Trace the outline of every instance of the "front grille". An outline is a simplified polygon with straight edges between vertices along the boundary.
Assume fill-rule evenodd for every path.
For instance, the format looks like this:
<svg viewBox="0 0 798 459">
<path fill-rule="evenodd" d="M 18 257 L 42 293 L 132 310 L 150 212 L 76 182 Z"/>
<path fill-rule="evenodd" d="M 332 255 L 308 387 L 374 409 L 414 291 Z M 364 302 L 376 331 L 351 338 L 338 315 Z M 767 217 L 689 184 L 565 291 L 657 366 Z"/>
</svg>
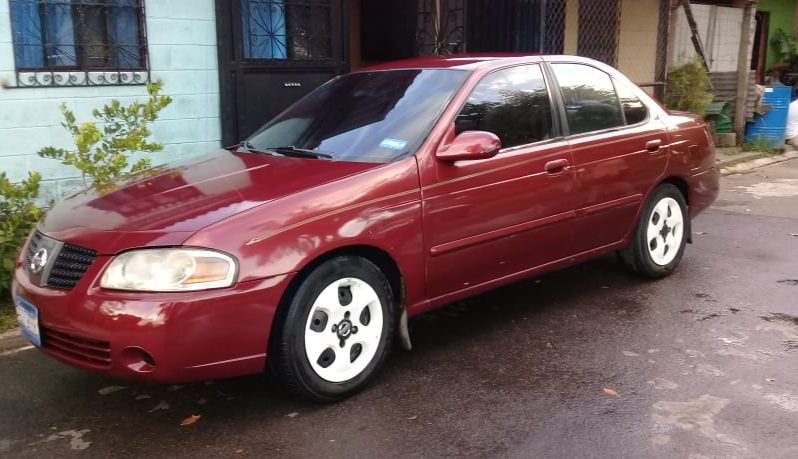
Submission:
<svg viewBox="0 0 798 459">
<path fill-rule="evenodd" d="M 111 363 L 111 356 L 110 343 L 103 341 L 73 335 L 42 327 L 42 344 L 45 349 L 57 355 L 98 367 L 108 367 Z"/>
<path fill-rule="evenodd" d="M 49 274 L 47 281 L 47 285 L 54 288 L 65 289 L 70 289 L 74 287 L 82 277 L 96 257 L 97 252 L 91 249 L 81 247 L 65 243 L 58 255 Z"/>
<path fill-rule="evenodd" d="M 33 275 L 38 285 L 67 290 L 72 289 L 81 279 L 95 259 L 98 254 L 95 250 L 61 242 L 46 236 L 36 230 L 31 239 L 26 250 L 25 261 L 25 268 L 31 273 L 31 261 L 38 250 L 43 247 L 56 257 L 47 261 L 48 266 L 40 273 Z"/>
</svg>

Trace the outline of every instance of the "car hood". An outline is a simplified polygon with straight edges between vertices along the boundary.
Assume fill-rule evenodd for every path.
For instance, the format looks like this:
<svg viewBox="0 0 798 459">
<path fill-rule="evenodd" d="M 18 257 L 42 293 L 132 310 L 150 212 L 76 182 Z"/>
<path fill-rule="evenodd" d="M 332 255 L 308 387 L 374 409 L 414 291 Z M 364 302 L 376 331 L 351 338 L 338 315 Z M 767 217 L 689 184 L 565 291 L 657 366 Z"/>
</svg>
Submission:
<svg viewBox="0 0 798 459">
<path fill-rule="evenodd" d="M 283 157 L 220 150 L 209 155 L 153 168 L 127 181 L 101 189 L 93 188 L 79 193 L 55 205 L 39 225 L 39 230 L 53 237 L 109 254 L 131 247 L 153 245 L 177 245 L 202 228 L 238 213 L 312 187 L 380 166 L 374 163 L 345 162 Z"/>
</svg>

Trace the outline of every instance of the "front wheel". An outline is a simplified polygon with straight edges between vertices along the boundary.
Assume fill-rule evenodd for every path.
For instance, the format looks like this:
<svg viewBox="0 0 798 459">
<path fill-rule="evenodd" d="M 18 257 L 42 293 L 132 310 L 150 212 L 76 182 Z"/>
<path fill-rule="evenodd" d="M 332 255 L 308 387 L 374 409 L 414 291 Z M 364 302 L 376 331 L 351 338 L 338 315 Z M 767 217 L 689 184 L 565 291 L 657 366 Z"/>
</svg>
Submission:
<svg viewBox="0 0 798 459">
<path fill-rule="evenodd" d="M 383 364 L 394 331 L 393 296 L 388 281 L 378 267 L 366 259 L 355 257 L 337 257 L 320 265 L 305 278 L 293 297 L 287 302 L 288 312 L 276 330 L 277 335 L 270 346 L 276 354 L 274 369 L 277 375 L 287 388 L 298 395 L 318 401 L 327 402 L 343 398 L 361 389 Z"/>
<path fill-rule="evenodd" d="M 664 277 L 672 273 L 679 263 L 683 255 L 686 241 L 689 215 L 685 199 L 680 190 L 674 186 L 666 183 L 656 188 L 642 210 L 636 229 L 630 244 L 619 252 L 620 258 L 624 264 L 636 273 L 645 277 L 654 278 Z"/>
</svg>

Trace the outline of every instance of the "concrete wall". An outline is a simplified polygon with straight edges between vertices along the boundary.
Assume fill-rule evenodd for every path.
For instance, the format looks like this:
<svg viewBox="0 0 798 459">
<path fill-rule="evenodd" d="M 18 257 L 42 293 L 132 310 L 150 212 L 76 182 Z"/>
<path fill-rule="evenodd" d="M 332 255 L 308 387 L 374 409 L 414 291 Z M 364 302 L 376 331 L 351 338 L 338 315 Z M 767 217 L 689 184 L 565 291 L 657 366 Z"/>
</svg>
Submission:
<svg viewBox="0 0 798 459">
<path fill-rule="evenodd" d="M 566 12 L 564 36 L 564 54 L 576 55 L 578 51 L 579 7 L 579 0 L 566 0 Z"/>
<path fill-rule="evenodd" d="M 650 83 L 655 81 L 659 12 L 659 0 L 621 0 L 617 61 L 617 67 L 636 83 Z M 566 0 L 566 12 L 564 38 L 564 54 L 578 54 L 579 6 L 579 0 Z"/>
<path fill-rule="evenodd" d="M 162 80 L 165 84 L 165 93 L 173 97 L 173 103 L 161 113 L 161 117 L 153 126 L 153 139 L 165 145 L 164 151 L 151 155 L 155 164 L 220 147 L 219 76 L 217 62 L 214 0 L 145 0 L 146 26 L 152 80 Z M 23 179 L 29 170 L 39 171 L 44 177 L 43 192 L 45 197 L 62 196 L 75 190 L 81 185 L 78 172 L 55 161 L 39 158 L 35 152 L 45 146 L 70 147 L 71 139 L 60 125 L 61 119 L 57 106 L 64 101 L 74 112 L 79 120 L 89 120 L 91 110 L 115 98 L 125 103 L 146 98 L 146 87 L 137 86 L 91 87 L 0 88 L 0 171 L 5 172 L 15 181 Z M 0 0 L 0 82 L 7 86 L 16 84 L 8 0 Z"/>
<path fill-rule="evenodd" d="M 639 84 L 644 83 L 650 83 L 655 82 L 658 39 L 659 15 L 659 0 L 622 0 L 619 37 L 618 62 L 618 69 L 633 81 Z"/>
</svg>

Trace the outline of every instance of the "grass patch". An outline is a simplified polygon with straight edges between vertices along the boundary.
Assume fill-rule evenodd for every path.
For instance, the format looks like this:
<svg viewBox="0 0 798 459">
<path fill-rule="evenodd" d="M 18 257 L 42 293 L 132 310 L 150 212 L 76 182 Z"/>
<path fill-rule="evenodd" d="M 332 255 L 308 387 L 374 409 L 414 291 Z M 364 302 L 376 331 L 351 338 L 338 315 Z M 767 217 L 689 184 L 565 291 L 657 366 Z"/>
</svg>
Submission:
<svg viewBox="0 0 798 459">
<path fill-rule="evenodd" d="M 775 154 L 782 153 L 782 149 L 771 147 L 770 142 L 766 139 L 761 137 L 752 142 L 747 142 L 743 144 L 743 151 L 754 152 L 759 153 L 765 156 L 771 156 Z"/>
<path fill-rule="evenodd" d="M 0 304 L 0 333 L 12 329 L 18 326 L 16 314 L 13 305 L 9 302 L 2 301 Z"/>
</svg>

